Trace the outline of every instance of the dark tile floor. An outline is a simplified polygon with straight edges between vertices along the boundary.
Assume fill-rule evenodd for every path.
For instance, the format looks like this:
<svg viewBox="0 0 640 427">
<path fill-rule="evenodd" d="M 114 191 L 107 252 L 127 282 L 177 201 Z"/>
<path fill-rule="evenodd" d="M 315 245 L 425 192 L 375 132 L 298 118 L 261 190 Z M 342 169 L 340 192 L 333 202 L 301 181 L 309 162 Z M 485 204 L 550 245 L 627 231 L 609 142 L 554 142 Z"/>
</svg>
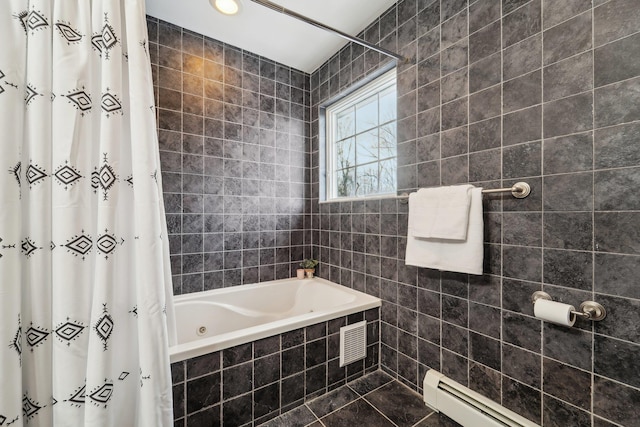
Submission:
<svg viewBox="0 0 640 427">
<path fill-rule="evenodd" d="M 382 371 L 377 371 L 339 388 L 326 395 L 319 397 L 264 424 L 260 427 L 344 427 L 348 426 L 383 427 L 460 427 L 460 425 L 443 415 L 434 412 L 425 405 L 420 395 L 411 390 Z"/>
</svg>

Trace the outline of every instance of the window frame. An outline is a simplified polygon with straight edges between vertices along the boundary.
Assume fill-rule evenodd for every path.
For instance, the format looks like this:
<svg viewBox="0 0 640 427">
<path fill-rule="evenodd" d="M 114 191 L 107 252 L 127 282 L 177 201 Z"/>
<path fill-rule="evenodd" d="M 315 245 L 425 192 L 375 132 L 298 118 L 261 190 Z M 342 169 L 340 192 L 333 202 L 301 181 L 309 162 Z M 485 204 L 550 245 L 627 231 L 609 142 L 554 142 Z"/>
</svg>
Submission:
<svg viewBox="0 0 640 427">
<path fill-rule="evenodd" d="M 321 106 L 321 117 L 325 122 L 321 127 L 322 131 L 320 135 L 324 143 L 324 148 L 321 152 L 324 156 L 324 189 L 321 193 L 324 202 L 334 202 L 382 198 L 395 197 L 397 192 L 397 170 L 398 166 L 397 143 L 397 70 L 395 66 L 383 68 L 363 82 L 345 93 L 340 95 Z M 381 124 L 371 129 L 380 129 L 391 123 L 395 124 L 396 138 L 395 142 L 396 152 L 395 157 L 390 157 L 385 159 L 395 159 L 396 165 L 396 188 L 391 191 L 380 193 L 372 193 L 363 195 L 337 196 L 336 182 L 334 178 L 335 166 L 335 156 L 336 142 L 333 138 L 335 131 L 336 122 L 335 117 L 342 111 L 351 106 L 352 107 L 375 94 L 379 94 L 391 86 L 396 86 L 396 115 L 395 120 Z M 375 162 L 379 164 L 382 160 L 378 158 Z M 354 131 L 354 139 L 359 132 Z M 357 168 L 357 162 L 353 168 Z"/>
</svg>

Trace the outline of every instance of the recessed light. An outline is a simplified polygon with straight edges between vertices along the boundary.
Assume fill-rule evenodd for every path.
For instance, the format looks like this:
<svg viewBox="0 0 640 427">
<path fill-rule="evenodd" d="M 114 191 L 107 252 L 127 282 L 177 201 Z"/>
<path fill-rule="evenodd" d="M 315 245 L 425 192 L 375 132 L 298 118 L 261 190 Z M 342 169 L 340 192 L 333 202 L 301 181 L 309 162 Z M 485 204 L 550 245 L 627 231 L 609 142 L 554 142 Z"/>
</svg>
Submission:
<svg viewBox="0 0 640 427">
<path fill-rule="evenodd" d="M 213 7 L 221 13 L 227 15 L 233 15 L 237 14 L 240 10 L 240 4 L 239 0 L 210 0 Z"/>
</svg>

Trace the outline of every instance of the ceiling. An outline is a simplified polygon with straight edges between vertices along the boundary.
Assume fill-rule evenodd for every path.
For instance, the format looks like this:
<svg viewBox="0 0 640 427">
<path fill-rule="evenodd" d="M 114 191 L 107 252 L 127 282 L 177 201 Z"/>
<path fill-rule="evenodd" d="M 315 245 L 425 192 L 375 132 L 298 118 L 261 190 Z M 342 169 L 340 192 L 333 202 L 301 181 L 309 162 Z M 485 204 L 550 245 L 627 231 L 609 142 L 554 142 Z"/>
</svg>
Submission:
<svg viewBox="0 0 640 427">
<path fill-rule="evenodd" d="M 247 0 L 241 0 L 241 12 L 234 16 L 226 16 L 219 13 L 210 5 L 209 0 L 146 0 L 147 14 L 190 30 L 254 53 L 305 72 L 310 73 L 314 71 L 342 47 L 346 44 L 346 40 L 332 33 L 320 29 Z M 344 32 L 355 36 L 383 12 L 394 4 L 396 0 L 270 0 L 274 3 Z"/>
</svg>

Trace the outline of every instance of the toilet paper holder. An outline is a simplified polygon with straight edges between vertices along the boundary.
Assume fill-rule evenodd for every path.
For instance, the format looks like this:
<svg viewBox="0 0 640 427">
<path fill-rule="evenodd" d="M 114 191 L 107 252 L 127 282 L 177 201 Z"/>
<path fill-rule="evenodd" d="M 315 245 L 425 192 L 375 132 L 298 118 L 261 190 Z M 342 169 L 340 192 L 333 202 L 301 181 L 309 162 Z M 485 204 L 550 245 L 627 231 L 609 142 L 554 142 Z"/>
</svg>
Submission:
<svg viewBox="0 0 640 427">
<path fill-rule="evenodd" d="M 589 320 L 596 321 L 600 321 L 605 318 L 607 313 L 604 307 L 600 304 L 594 301 L 583 301 L 579 307 L 579 311 L 571 311 L 572 314 L 583 318 Z M 547 293 L 543 291 L 537 291 L 532 294 L 531 298 L 531 302 L 535 305 L 536 301 L 540 299 L 548 300 L 552 300 L 551 296 Z"/>
</svg>

